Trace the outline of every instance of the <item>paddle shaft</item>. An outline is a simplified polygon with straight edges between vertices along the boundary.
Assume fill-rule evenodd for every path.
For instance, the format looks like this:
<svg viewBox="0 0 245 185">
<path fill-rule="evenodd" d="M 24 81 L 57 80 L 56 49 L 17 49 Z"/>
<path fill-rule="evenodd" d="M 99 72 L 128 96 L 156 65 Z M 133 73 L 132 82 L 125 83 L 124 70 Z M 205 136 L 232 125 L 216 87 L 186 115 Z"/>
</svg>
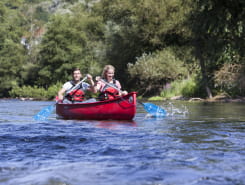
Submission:
<svg viewBox="0 0 245 185">
<path fill-rule="evenodd" d="M 123 93 L 121 92 L 123 91 L 118 88 L 105 81 L 102 79 L 98 80 L 104 83 L 113 88 L 121 93 Z"/>
<path fill-rule="evenodd" d="M 83 82 L 87 79 L 87 76 L 85 77 L 77 84 L 71 89 L 66 92 L 66 94 L 67 94 L 74 90 L 75 89 Z"/>
</svg>

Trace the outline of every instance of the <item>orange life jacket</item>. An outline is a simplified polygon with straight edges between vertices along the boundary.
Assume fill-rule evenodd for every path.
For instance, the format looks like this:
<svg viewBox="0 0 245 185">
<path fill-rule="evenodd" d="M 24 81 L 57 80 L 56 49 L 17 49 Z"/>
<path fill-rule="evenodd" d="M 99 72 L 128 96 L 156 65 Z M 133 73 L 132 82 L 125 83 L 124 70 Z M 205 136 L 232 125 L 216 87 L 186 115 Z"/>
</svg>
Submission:
<svg viewBox="0 0 245 185">
<path fill-rule="evenodd" d="M 81 86 L 77 89 L 75 89 L 66 95 L 66 98 L 70 101 L 79 101 L 77 102 L 81 101 L 80 102 L 84 101 L 85 95 L 84 91 L 82 89 L 82 85 L 79 85 Z"/>
<path fill-rule="evenodd" d="M 102 91 L 99 95 L 99 100 L 103 101 L 106 100 L 117 98 L 119 95 L 119 94 L 118 90 L 115 89 L 106 84 L 102 90 Z M 116 84 L 116 80 L 114 79 L 112 84 L 111 85 L 117 88 L 119 87 Z"/>
</svg>

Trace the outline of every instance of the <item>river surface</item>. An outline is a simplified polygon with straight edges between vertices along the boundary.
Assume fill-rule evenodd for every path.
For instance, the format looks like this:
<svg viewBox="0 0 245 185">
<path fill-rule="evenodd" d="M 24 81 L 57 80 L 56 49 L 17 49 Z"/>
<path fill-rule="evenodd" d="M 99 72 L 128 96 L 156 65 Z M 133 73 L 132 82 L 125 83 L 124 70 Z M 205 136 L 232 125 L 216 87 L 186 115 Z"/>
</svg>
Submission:
<svg viewBox="0 0 245 185">
<path fill-rule="evenodd" d="M 56 119 L 55 112 L 45 121 L 34 121 L 33 116 L 43 108 L 53 103 L 51 102 L 25 101 L 13 100 L 0 100 L 0 185 L 7 185 L 245 185 L 245 103 L 217 103 L 183 102 L 152 102 L 168 110 L 168 115 L 163 118 L 151 118 L 139 104 L 137 108 L 137 113 L 133 121 L 108 121 L 66 120 Z"/>
</svg>

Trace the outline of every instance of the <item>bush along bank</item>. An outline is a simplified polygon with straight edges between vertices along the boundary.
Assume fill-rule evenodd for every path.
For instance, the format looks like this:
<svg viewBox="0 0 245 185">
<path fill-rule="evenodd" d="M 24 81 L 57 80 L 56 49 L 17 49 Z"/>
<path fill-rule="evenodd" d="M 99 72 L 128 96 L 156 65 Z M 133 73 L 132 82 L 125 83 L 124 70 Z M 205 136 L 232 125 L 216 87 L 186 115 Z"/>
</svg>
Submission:
<svg viewBox="0 0 245 185">
<path fill-rule="evenodd" d="M 58 90 L 61 88 L 61 84 L 57 84 L 52 86 L 51 85 L 48 89 L 42 88 L 44 87 L 39 87 L 35 86 L 33 87 L 29 86 L 15 87 L 9 92 L 10 97 L 13 98 L 18 98 L 23 100 L 27 99 L 32 100 L 50 100 L 54 99 L 57 94 Z"/>
</svg>

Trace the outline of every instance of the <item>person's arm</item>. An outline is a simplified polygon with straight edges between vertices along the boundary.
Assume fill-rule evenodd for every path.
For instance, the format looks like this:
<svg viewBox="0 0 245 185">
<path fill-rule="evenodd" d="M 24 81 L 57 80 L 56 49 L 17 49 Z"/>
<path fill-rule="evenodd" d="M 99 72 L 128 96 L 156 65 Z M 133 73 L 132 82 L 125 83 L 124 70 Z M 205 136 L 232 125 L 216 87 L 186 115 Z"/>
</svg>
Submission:
<svg viewBox="0 0 245 185">
<path fill-rule="evenodd" d="M 128 92 L 124 90 L 123 92 L 121 89 L 121 85 L 119 81 L 117 80 L 116 79 L 116 84 L 121 91 L 119 91 L 119 94 L 120 96 L 128 94 Z"/>
<path fill-rule="evenodd" d="M 100 81 L 101 77 L 97 76 L 95 79 L 97 82 L 95 86 L 95 88 L 97 92 L 101 90 L 102 88 L 102 82 Z"/>
<path fill-rule="evenodd" d="M 94 93 L 98 92 L 97 91 L 97 89 L 93 80 L 93 77 L 89 74 L 87 74 L 87 78 L 90 83 L 90 86 L 89 90 Z"/>
<path fill-rule="evenodd" d="M 63 101 L 64 97 L 64 95 L 68 89 L 72 88 L 72 84 L 70 82 L 66 82 L 58 92 L 58 101 Z"/>
<path fill-rule="evenodd" d="M 59 101 L 63 101 L 65 90 L 66 92 L 66 89 L 62 87 L 58 92 L 58 99 Z"/>
</svg>

